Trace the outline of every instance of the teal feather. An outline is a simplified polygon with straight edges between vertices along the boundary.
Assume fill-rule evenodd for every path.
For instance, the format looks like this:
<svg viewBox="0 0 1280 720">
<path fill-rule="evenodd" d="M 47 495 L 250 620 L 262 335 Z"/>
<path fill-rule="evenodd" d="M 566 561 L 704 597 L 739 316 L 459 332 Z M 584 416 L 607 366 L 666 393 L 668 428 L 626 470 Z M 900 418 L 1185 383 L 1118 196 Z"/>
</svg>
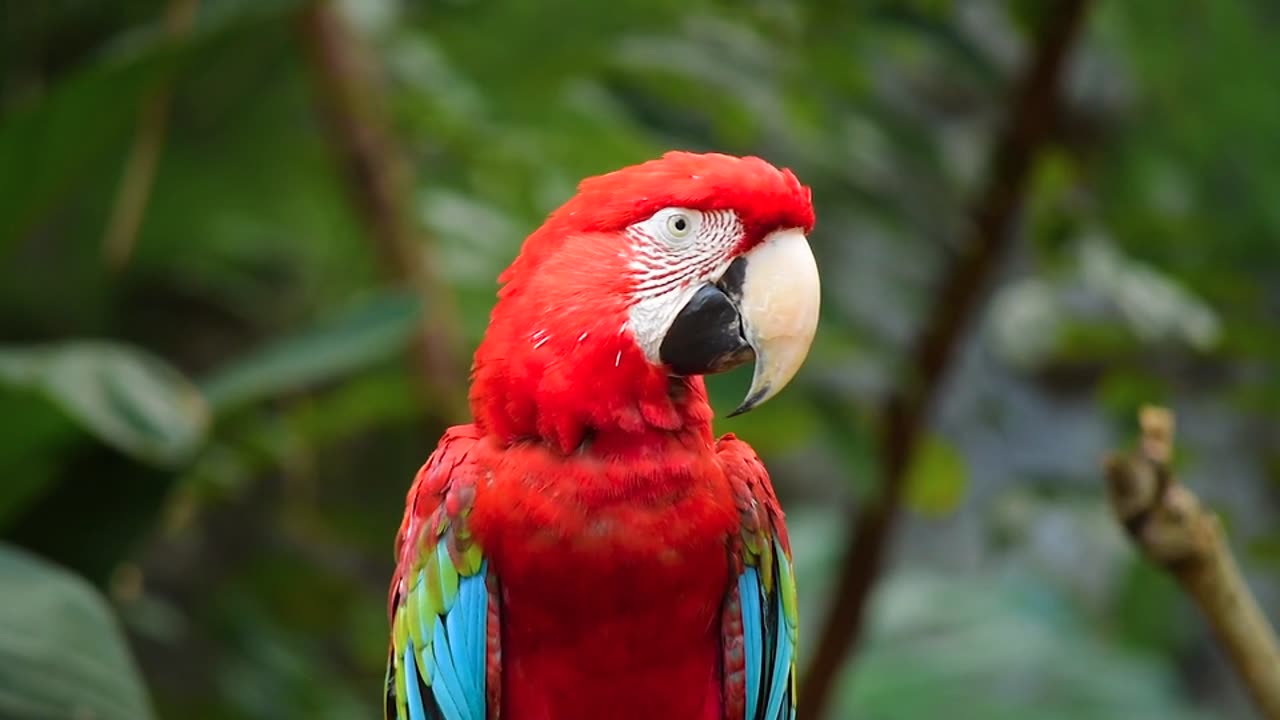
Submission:
<svg viewBox="0 0 1280 720">
<path fill-rule="evenodd" d="M 398 652 L 403 659 L 405 706 L 407 716 L 395 720 L 485 720 L 487 713 L 486 682 L 486 657 L 488 614 L 487 565 L 481 558 L 470 575 L 458 568 L 447 547 L 450 537 L 438 538 L 434 548 L 427 552 L 397 613 L 405 629 Z M 460 556 L 465 564 L 471 565 L 474 554 L 465 553 Z"/>
<path fill-rule="evenodd" d="M 760 679 L 763 657 L 760 600 L 761 589 L 757 570 L 753 567 L 747 567 L 739 577 L 738 583 L 744 640 L 744 650 L 746 662 L 746 718 L 751 720 L 755 719 L 760 693 Z"/>
<path fill-rule="evenodd" d="M 764 567 L 748 564 L 738 578 L 738 589 L 742 619 L 745 668 L 745 719 L 750 720 L 786 720 L 794 714 L 794 666 L 797 635 L 797 615 L 794 580 L 790 560 L 775 537 L 760 547 L 768 553 L 770 577 L 764 577 Z M 766 561 L 766 553 L 746 557 L 747 563 Z"/>
</svg>

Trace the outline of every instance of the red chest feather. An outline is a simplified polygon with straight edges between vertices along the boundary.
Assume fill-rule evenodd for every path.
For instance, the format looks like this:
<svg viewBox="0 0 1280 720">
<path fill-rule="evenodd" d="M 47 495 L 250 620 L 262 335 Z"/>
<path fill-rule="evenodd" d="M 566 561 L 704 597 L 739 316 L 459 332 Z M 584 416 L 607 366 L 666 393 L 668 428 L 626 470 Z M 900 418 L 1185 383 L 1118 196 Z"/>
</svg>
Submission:
<svg viewBox="0 0 1280 720">
<path fill-rule="evenodd" d="M 559 456 L 539 445 L 517 446 L 493 456 L 487 479 L 478 490 L 470 524 L 502 583 L 503 717 L 518 720 L 593 718 L 720 718 L 720 610 L 729 581 L 728 539 L 737 529 L 738 515 L 730 488 L 712 448 L 690 437 L 668 436 L 622 453 Z"/>
</svg>

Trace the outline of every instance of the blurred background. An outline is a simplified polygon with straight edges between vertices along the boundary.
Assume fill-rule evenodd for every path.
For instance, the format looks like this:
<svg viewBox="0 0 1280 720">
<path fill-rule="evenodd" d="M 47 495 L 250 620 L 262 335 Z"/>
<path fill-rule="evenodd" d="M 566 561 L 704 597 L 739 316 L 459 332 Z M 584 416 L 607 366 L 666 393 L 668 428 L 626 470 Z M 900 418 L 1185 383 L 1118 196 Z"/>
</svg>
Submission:
<svg viewBox="0 0 1280 720">
<path fill-rule="evenodd" d="M 466 366 L 487 322 L 498 274 L 545 215 L 571 195 L 578 180 L 678 148 L 761 155 L 812 185 L 819 222 L 811 240 L 824 276 L 824 321 L 803 375 L 763 410 L 716 424 L 751 441 L 765 458 L 789 517 L 802 605 L 801 665 L 821 667 L 829 690 L 811 692 L 827 718 L 1257 718 L 1200 616 L 1169 579 L 1141 561 L 1109 513 L 1099 462 L 1105 451 L 1132 443 L 1139 404 L 1162 401 L 1178 412 L 1180 477 L 1220 514 L 1261 607 L 1280 620 L 1280 42 L 1280 7 L 1273 3 L 1041 0 L 515 2 L 376 0 L 0 0 L 0 718 L 378 718 L 386 640 L 386 591 L 406 487 L 446 425 L 465 420 Z M 738 373 L 710 381 L 717 412 L 731 410 L 747 380 Z"/>
</svg>

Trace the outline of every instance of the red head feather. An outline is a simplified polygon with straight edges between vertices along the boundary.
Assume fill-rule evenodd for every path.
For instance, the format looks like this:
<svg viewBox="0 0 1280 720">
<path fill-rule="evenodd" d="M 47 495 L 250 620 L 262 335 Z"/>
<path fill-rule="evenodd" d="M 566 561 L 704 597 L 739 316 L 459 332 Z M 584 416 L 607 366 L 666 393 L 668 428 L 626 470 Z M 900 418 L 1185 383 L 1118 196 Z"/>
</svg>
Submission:
<svg viewBox="0 0 1280 720">
<path fill-rule="evenodd" d="M 477 424 L 506 443 L 533 436 L 555 442 L 565 453 L 579 446 L 590 430 L 597 439 L 614 432 L 630 434 L 688 428 L 700 431 L 710 443 L 710 412 L 701 378 L 672 378 L 646 358 L 627 328 L 627 313 L 632 300 L 628 267 L 629 247 L 622 230 L 665 207 L 736 211 L 745 232 L 733 255 L 744 253 L 774 229 L 798 227 L 809 233 L 815 221 L 809 192 L 792 173 L 754 157 L 668 152 L 663 157 L 582 181 L 576 195 L 553 213 L 541 227 L 528 237 L 518 257 L 499 279 L 503 285 L 486 336 L 476 354 L 470 400 Z"/>
</svg>

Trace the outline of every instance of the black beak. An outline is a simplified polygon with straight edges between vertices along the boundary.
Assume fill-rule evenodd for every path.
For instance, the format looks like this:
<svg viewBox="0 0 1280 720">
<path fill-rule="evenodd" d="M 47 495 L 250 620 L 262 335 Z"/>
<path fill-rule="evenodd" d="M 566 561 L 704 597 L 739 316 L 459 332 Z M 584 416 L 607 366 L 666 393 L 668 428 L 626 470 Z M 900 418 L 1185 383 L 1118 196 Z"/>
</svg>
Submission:
<svg viewBox="0 0 1280 720">
<path fill-rule="evenodd" d="M 659 348 L 659 359 L 678 375 L 703 375 L 721 372 L 753 360 L 756 368 L 746 398 L 729 416 L 744 413 L 773 397 L 794 377 L 804 360 L 816 332 L 820 300 L 820 283 L 814 259 L 804 234 L 798 227 L 774 231 L 752 249 L 733 260 L 719 280 L 701 287 L 675 317 Z"/>
<path fill-rule="evenodd" d="M 747 259 L 740 257 L 734 260 L 718 282 L 704 285 L 679 312 L 665 336 L 659 350 L 660 359 L 677 375 L 706 375 L 730 370 L 754 359 L 755 353 L 748 340 L 739 308 Z"/>
</svg>

